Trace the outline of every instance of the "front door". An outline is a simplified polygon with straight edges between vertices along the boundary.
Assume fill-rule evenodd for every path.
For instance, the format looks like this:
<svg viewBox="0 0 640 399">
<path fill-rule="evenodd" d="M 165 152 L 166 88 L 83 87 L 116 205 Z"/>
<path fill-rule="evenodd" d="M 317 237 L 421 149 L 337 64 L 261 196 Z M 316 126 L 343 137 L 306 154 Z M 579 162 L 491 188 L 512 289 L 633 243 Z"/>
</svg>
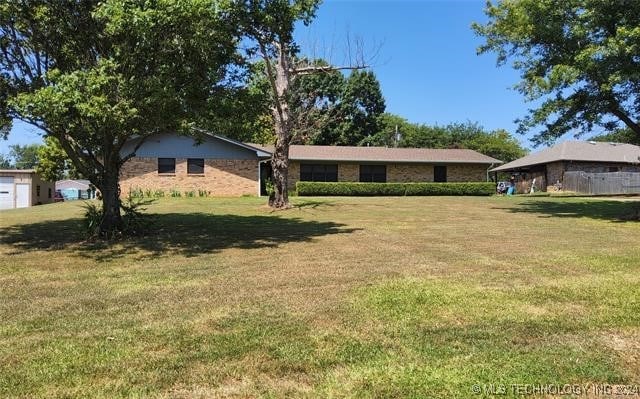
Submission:
<svg viewBox="0 0 640 399">
<path fill-rule="evenodd" d="M 435 165 L 434 168 L 434 182 L 447 182 L 447 167 L 444 165 Z"/>
<path fill-rule="evenodd" d="M 266 184 L 267 180 L 271 181 L 272 177 L 272 170 L 270 161 L 266 161 L 264 162 L 260 162 L 260 196 L 267 196 L 268 194 Z"/>
<path fill-rule="evenodd" d="M 16 184 L 16 208 L 23 208 L 31 206 L 30 195 L 30 184 L 19 183 L 21 184 Z"/>
</svg>

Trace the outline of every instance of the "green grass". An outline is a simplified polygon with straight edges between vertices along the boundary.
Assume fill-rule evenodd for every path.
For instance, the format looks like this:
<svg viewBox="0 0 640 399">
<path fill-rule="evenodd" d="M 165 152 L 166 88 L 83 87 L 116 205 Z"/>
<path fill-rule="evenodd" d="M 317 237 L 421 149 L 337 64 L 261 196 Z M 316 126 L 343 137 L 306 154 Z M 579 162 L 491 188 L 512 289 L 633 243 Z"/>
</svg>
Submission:
<svg viewBox="0 0 640 399">
<path fill-rule="evenodd" d="M 600 199 L 537 197 L 406 197 L 398 198 L 294 198 L 295 209 L 272 213 L 260 198 L 164 198 L 149 207 L 157 234 L 109 246 L 82 240 L 80 203 L 66 203 L 0 212 L 0 397 L 167 397 L 175 398 L 234 397 L 469 397 L 473 384 L 507 387 L 507 396 L 515 396 L 510 384 L 640 384 L 640 223 L 628 220 L 637 212 L 637 202 Z"/>
</svg>

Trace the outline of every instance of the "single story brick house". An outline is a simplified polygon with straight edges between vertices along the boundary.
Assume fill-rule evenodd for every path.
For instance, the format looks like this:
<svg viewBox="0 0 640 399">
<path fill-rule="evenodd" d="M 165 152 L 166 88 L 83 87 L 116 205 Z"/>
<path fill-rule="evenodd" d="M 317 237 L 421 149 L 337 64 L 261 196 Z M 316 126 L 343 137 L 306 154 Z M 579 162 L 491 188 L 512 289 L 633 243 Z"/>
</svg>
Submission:
<svg viewBox="0 0 640 399">
<path fill-rule="evenodd" d="M 617 172 L 640 172 L 640 147 L 628 144 L 603 142 L 570 140 L 555 145 L 546 149 L 539 151 L 492 169 L 493 173 L 509 173 L 516 177 L 517 192 L 529 192 L 535 178 L 535 188 L 542 191 L 552 191 L 562 186 L 565 171 L 566 172 L 580 171 L 590 173 Z"/>
<path fill-rule="evenodd" d="M 0 210 L 5 209 L 21 208 L 30 207 L 36 205 L 45 204 L 54 202 L 54 183 L 49 181 L 44 180 L 32 169 L 15 170 L 11 169 L 0 170 Z"/>
<path fill-rule="evenodd" d="M 124 196 L 134 190 L 193 191 L 204 190 L 216 196 L 265 195 L 265 181 L 270 174 L 271 147 L 242 143 L 220 135 L 206 135 L 200 143 L 193 138 L 170 134 L 163 134 L 147 138 L 137 149 L 134 156 L 123 165 L 121 173 L 121 191 Z M 293 145 L 290 150 L 289 189 L 294 190 L 296 181 L 392 182 L 476 182 L 487 181 L 490 168 L 502 162 L 472 150 L 462 149 L 439 149 L 294 145 Z M 132 153 L 138 143 L 134 139 L 123 147 L 122 156 Z"/>
</svg>

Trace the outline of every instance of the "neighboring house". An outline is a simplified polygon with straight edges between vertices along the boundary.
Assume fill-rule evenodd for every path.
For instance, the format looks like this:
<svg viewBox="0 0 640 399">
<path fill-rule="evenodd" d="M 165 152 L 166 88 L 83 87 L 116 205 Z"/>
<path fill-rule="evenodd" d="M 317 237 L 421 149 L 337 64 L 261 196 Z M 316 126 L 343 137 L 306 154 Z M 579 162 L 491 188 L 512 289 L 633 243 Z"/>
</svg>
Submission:
<svg viewBox="0 0 640 399">
<path fill-rule="evenodd" d="M 55 190 L 61 193 L 65 201 L 83 199 L 91 199 L 95 198 L 95 190 L 88 180 L 78 179 L 68 179 L 64 180 L 55 181 Z"/>
<path fill-rule="evenodd" d="M 562 185 L 565 172 L 571 172 L 578 171 L 590 173 L 617 172 L 640 172 L 640 147 L 628 144 L 586 141 L 566 141 L 492 169 L 495 174 L 503 172 L 511 174 L 516 177 L 518 192 L 528 192 L 535 178 L 535 187 L 540 191 L 554 190 Z"/>
<path fill-rule="evenodd" d="M 199 145 L 193 138 L 166 134 L 148 138 L 136 151 L 136 156 L 125 163 L 121 173 L 121 191 L 124 196 L 133 190 L 193 191 L 204 190 L 215 196 L 265 195 L 265 182 L 270 174 L 271 147 L 241 143 L 219 135 L 209 135 Z M 294 190 L 296 181 L 394 182 L 468 182 L 487 181 L 489 169 L 500 161 L 471 150 L 459 149 L 435 149 L 291 145 L 290 150 L 289 189 Z M 132 153 L 138 142 L 132 141 L 123 147 L 122 156 Z"/>
<path fill-rule="evenodd" d="M 26 170 L 0 170 L 0 210 L 4 209 L 23 208 L 41 204 L 50 203 L 54 202 L 54 183 L 43 180 L 36 174 L 35 170 L 30 169 Z"/>
</svg>

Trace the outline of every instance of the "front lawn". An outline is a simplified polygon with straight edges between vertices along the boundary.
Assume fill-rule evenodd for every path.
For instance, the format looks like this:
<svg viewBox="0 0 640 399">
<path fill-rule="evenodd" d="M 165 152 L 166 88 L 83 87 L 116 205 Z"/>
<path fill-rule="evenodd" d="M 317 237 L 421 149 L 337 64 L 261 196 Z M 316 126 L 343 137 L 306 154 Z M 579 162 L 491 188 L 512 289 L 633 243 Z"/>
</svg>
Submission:
<svg viewBox="0 0 640 399">
<path fill-rule="evenodd" d="M 80 203 L 64 203 L 0 212 L 0 397 L 167 397 L 176 398 L 241 397 L 466 397 L 488 397 L 504 388 L 508 397 L 526 385 L 605 384 L 640 385 L 640 222 L 626 221 L 637 209 L 637 202 L 579 198 L 435 197 L 402 197 L 394 198 L 294 198 L 295 209 L 272 213 L 261 199 L 166 198 L 150 206 L 157 234 L 110 247 L 82 241 Z"/>
</svg>

